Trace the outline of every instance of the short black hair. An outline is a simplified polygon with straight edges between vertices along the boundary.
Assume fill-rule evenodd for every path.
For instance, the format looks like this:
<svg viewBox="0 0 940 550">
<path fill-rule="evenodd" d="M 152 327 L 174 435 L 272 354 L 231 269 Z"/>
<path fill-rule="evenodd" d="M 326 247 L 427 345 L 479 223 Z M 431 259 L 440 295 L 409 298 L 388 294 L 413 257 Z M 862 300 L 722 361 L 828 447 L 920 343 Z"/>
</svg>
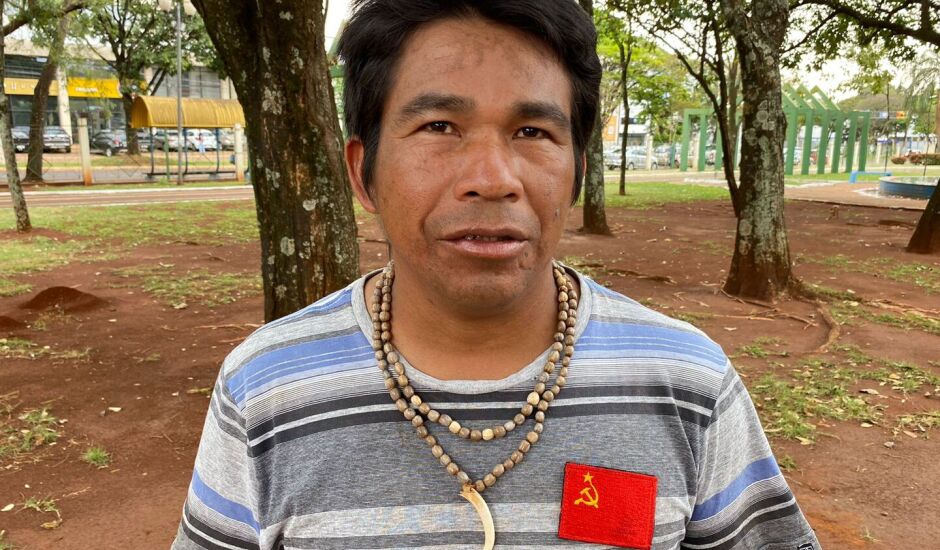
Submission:
<svg viewBox="0 0 940 550">
<path fill-rule="evenodd" d="M 478 17 L 525 32 L 546 44 L 563 64 L 571 82 L 571 127 L 576 167 L 572 193 L 572 204 L 578 199 L 582 182 L 582 155 L 585 150 L 597 116 L 602 69 L 596 51 L 597 36 L 592 20 L 575 0 L 355 0 L 352 16 L 339 39 L 338 52 L 344 64 L 344 107 L 346 130 L 349 136 L 356 136 L 364 144 L 363 179 L 367 192 L 371 189 L 384 105 L 392 84 L 393 73 L 408 38 L 423 25 L 443 19 Z"/>
</svg>

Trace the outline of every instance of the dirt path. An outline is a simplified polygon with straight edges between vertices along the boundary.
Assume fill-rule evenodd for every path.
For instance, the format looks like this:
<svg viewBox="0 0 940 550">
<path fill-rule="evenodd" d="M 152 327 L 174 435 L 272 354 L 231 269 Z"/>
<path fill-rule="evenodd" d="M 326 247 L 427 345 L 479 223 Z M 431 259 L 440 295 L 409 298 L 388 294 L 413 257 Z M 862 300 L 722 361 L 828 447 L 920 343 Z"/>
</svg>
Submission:
<svg viewBox="0 0 940 550">
<path fill-rule="evenodd" d="M 0 358 L 0 396 L 13 392 L 14 414 L 46 405 L 57 419 L 67 420 L 55 445 L 42 445 L 21 460 L 0 459 L 0 508 L 34 497 L 54 499 L 63 520 L 54 530 L 39 527 L 56 516 L 18 507 L 0 514 L 0 528 L 17 548 L 65 550 L 95 548 L 166 549 L 174 536 L 208 402 L 206 395 L 227 352 L 261 322 L 261 298 L 257 295 L 213 308 L 194 302 L 179 310 L 142 291 L 140 281 L 114 270 L 144 265 L 170 265 L 174 274 L 201 269 L 217 272 L 256 271 L 259 251 L 255 245 L 204 246 L 179 244 L 136 248 L 117 261 L 80 263 L 20 278 L 33 284 L 35 293 L 0 301 L 0 337 L 24 337 L 37 344 L 35 358 Z M 878 377 L 886 362 L 905 362 L 932 376 L 940 376 L 940 334 L 885 324 L 852 311 L 892 312 L 869 304 L 905 304 L 921 311 L 940 311 L 940 284 L 940 258 L 908 256 L 903 250 L 918 213 L 846 206 L 834 214 L 828 205 L 791 201 L 787 220 L 797 272 L 805 281 L 823 285 L 846 296 L 826 306 L 827 312 L 845 316 L 836 345 L 826 352 L 817 351 L 831 331 L 816 304 L 788 300 L 769 307 L 733 300 L 719 292 L 730 258 L 735 224 L 728 204 L 706 202 L 640 210 L 608 210 L 613 237 L 586 236 L 577 232 L 579 212 L 573 217 L 559 254 L 605 284 L 665 312 L 697 323 L 726 349 L 752 392 L 766 385 L 765 375 L 776 376 L 794 388 L 816 383 L 816 377 L 835 388 L 832 373 L 853 371 Z M 940 439 L 937 431 L 896 431 L 899 415 L 940 410 L 937 389 L 924 384 L 911 391 L 894 390 L 886 373 L 883 380 L 859 378 L 845 383 L 845 397 L 859 398 L 879 413 L 872 422 L 805 415 L 799 420 L 814 423 L 815 443 L 805 445 L 778 434 L 772 441 L 802 506 L 826 548 L 933 548 L 940 537 Z M 81 296 L 58 289 L 38 310 L 21 307 L 42 290 L 62 286 L 99 298 L 73 310 Z M 78 459 L 91 444 L 103 445 L 114 457 L 108 467 L 100 470 Z M 362 244 L 362 268 L 384 264 L 385 245 L 368 241 Z M 362 237 L 378 239 L 378 230 L 370 220 L 359 227 Z M 761 393 L 755 397 L 767 415 L 771 402 Z M 756 340 L 765 342 L 763 356 L 752 348 Z M 61 315 L 48 308 L 57 301 L 65 309 Z M 822 391 L 815 399 L 826 402 L 832 396 Z M 911 370 L 895 367 L 906 379 Z"/>
</svg>

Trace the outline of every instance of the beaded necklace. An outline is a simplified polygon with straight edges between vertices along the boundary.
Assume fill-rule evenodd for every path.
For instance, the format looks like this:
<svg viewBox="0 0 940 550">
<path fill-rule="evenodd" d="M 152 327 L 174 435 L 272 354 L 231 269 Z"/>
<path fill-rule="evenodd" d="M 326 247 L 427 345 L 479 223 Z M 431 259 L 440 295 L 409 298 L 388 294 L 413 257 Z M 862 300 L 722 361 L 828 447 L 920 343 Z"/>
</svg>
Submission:
<svg viewBox="0 0 940 550">
<path fill-rule="evenodd" d="M 373 324 L 373 349 L 387 389 L 397 408 L 414 427 L 418 436 L 431 448 L 431 452 L 441 464 L 462 485 L 461 495 L 472 504 L 483 522 L 486 535 L 484 549 L 492 548 L 495 538 L 492 517 L 481 495 L 487 488 L 493 486 L 500 477 L 520 463 L 543 433 L 545 416 L 551 403 L 559 394 L 566 383 L 570 363 L 574 348 L 574 337 L 577 318 L 578 298 L 561 265 L 553 262 L 553 272 L 557 290 L 558 320 L 549 355 L 533 389 L 516 415 L 510 421 L 483 429 L 471 429 L 435 409 L 421 398 L 411 385 L 398 352 L 392 342 L 391 315 L 392 284 L 394 279 L 394 263 L 390 262 L 383 270 L 374 290 L 371 312 Z M 534 413 L 534 426 L 521 441 L 516 451 L 480 479 L 474 480 L 446 453 L 436 437 L 429 432 L 425 422 L 435 422 L 446 428 L 453 435 L 476 442 L 503 438 L 524 424 Z M 558 363 L 562 364 L 553 383 L 549 388 L 549 384 Z"/>
</svg>

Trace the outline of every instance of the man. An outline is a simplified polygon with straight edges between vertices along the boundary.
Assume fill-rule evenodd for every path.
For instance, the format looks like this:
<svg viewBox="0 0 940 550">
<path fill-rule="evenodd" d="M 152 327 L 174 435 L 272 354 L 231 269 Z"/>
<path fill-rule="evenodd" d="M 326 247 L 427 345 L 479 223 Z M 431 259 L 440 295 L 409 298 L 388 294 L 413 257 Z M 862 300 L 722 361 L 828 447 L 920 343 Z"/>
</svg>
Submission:
<svg viewBox="0 0 940 550">
<path fill-rule="evenodd" d="M 592 23 L 574 1 L 361 0 L 342 38 L 339 51 L 345 62 L 346 161 L 356 196 L 367 211 L 377 215 L 390 243 L 394 264 L 294 314 L 261 328 L 227 357 L 214 392 L 175 548 L 315 548 L 319 549 L 490 548 L 584 548 L 589 543 L 628 548 L 813 549 L 820 548 L 777 467 L 744 388 L 719 347 L 689 325 L 666 318 L 552 261 L 584 172 L 585 148 L 597 108 L 600 71 Z"/>
</svg>

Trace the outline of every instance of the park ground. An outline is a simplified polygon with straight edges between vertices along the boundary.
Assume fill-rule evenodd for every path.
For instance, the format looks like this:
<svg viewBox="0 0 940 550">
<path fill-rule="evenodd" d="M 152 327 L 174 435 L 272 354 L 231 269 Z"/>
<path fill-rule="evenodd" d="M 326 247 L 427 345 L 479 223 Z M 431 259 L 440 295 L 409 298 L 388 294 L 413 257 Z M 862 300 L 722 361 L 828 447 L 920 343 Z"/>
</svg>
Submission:
<svg viewBox="0 0 940 550">
<path fill-rule="evenodd" d="M 225 354 L 263 321 L 254 204 L 245 200 L 135 206 L 33 208 L 35 231 L 29 238 L 15 235 L 11 214 L 0 212 L 0 529 L 0 549 L 167 548 L 175 533 L 213 383 Z M 609 186 L 607 211 L 612 237 L 579 234 L 580 209 L 573 213 L 561 247 L 561 258 L 605 285 L 705 330 L 733 359 L 753 397 L 782 468 L 825 549 L 936 548 L 940 526 L 940 318 L 940 257 L 908 255 L 903 249 L 919 216 L 919 211 L 788 201 L 787 222 L 796 274 L 819 293 L 819 301 L 784 300 L 771 304 L 735 299 L 720 292 L 732 251 L 735 224 L 724 188 L 667 184 L 631 184 L 625 198 Z M 375 222 L 359 213 L 362 270 L 385 264 L 387 251 Z"/>
</svg>

